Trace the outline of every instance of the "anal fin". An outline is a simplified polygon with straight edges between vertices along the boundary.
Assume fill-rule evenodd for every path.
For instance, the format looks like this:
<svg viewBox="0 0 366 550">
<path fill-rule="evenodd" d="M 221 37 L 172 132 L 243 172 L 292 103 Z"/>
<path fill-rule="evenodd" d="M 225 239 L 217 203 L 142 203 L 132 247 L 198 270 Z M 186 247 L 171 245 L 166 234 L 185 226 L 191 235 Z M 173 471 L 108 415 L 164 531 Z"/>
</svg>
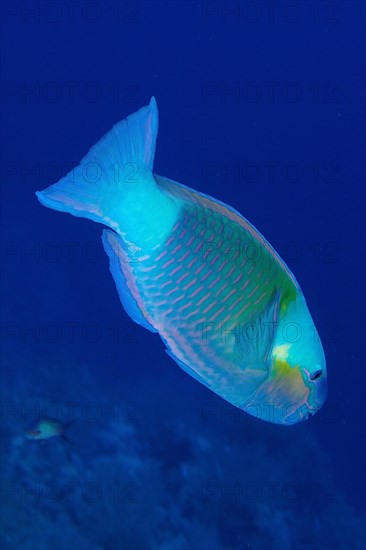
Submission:
<svg viewBox="0 0 366 550">
<path fill-rule="evenodd" d="M 153 332 L 158 332 L 153 326 L 142 308 L 142 301 L 137 288 L 134 282 L 134 276 L 129 263 L 129 258 L 127 253 L 124 248 L 124 243 L 121 237 L 113 231 L 108 230 L 104 230 L 102 237 L 103 245 L 106 252 L 109 257 L 110 263 L 110 269 L 116 285 L 121 302 L 126 312 L 136 323 Z"/>
</svg>

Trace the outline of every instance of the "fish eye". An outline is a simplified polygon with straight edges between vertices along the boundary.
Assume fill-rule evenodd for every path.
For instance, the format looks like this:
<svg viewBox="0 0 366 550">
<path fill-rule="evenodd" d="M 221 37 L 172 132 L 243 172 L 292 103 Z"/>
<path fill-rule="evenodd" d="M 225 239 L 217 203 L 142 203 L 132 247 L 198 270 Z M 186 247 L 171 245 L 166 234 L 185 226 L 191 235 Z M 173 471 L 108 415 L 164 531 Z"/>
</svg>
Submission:
<svg viewBox="0 0 366 550">
<path fill-rule="evenodd" d="M 321 377 L 323 373 L 323 371 L 319 369 L 320 370 L 317 370 L 310 375 L 310 380 L 312 381 L 317 379 Z"/>
</svg>

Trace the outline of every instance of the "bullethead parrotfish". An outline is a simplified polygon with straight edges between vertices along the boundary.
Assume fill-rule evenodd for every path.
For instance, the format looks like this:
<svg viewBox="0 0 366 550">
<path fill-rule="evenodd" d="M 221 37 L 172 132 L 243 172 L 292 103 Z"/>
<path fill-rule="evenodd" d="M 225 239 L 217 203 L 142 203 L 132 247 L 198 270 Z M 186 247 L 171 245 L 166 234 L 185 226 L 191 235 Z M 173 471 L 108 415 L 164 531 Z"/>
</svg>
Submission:
<svg viewBox="0 0 366 550">
<path fill-rule="evenodd" d="M 320 409 L 326 398 L 327 385 L 326 364 L 322 345 L 299 284 L 284 262 L 259 232 L 237 211 L 216 199 L 153 172 L 153 166 L 158 126 L 157 102 L 152 98 L 149 104 L 116 125 L 98 142 L 69 174 L 36 195 L 45 206 L 104 224 L 110 228 L 103 231 L 102 239 L 120 299 L 127 314 L 141 326 L 160 335 L 168 353 L 183 370 L 233 405 L 255 417 L 278 424 L 289 425 L 303 420 Z"/>
<path fill-rule="evenodd" d="M 40 441 L 44 441 L 49 439 L 53 437 L 61 437 L 64 441 L 68 441 L 68 440 L 64 433 L 65 427 L 62 423 L 56 420 L 48 418 L 42 418 L 33 425 L 26 429 L 24 433 L 27 439 Z"/>
</svg>

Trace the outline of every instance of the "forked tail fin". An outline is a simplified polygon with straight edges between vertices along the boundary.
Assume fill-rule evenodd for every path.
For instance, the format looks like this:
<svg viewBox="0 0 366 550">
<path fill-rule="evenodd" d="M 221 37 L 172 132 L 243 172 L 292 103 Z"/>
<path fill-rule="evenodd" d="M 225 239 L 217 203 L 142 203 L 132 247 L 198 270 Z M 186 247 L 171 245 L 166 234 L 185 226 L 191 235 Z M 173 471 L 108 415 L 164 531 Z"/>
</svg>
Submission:
<svg viewBox="0 0 366 550">
<path fill-rule="evenodd" d="M 41 203 L 50 208 L 93 220 L 105 224 L 118 231 L 123 213 L 121 209 L 128 187 L 133 185 L 148 174 L 152 174 L 158 125 L 158 112 L 154 96 L 148 105 L 116 124 L 97 144 L 93 146 L 77 167 L 56 183 L 36 194 Z"/>
</svg>

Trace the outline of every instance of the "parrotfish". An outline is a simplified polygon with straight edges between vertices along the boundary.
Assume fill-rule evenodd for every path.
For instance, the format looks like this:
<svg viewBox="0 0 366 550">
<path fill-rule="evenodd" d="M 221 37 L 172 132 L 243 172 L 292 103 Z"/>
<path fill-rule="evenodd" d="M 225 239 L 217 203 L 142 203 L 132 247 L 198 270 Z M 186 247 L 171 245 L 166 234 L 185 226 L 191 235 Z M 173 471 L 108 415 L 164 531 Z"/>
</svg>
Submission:
<svg viewBox="0 0 366 550">
<path fill-rule="evenodd" d="M 149 104 L 116 125 L 96 144 L 69 174 L 36 195 L 41 203 L 50 208 L 93 220 L 109 227 L 103 231 L 102 240 L 122 305 L 132 320 L 147 329 L 160 335 L 168 353 L 183 370 L 228 402 L 257 418 L 282 425 L 290 425 L 303 420 L 320 409 L 326 399 L 327 385 L 326 362 L 321 342 L 299 285 L 291 271 L 258 230 L 234 209 L 220 201 L 177 182 L 152 173 L 158 127 L 157 103 L 153 97 Z"/>
</svg>

